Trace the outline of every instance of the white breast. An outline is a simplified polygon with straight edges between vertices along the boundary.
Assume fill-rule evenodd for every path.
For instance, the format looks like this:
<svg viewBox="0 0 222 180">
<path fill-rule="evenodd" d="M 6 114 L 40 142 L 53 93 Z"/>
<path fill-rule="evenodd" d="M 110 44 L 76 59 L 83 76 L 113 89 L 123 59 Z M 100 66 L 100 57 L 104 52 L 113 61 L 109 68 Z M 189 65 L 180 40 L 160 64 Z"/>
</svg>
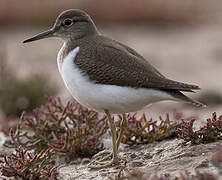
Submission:
<svg viewBox="0 0 222 180">
<path fill-rule="evenodd" d="M 176 100 L 170 95 L 162 91 L 151 89 L 139 88 L 137 89 L 128 87 L 124 87 L 112 85 L 108 85 L 96 84 L 89 80 L 88 76 L 83 74 L 79 68 L 74 64 L 75 58 L 77 54 L 81 49 L 77 47 L 69 53 L 64 60 L 62 64 L 58 57 L 58 62 L 59 70 L 64 81 L 66 86 L 70 92 L 73 97 L 82 105 L 97 111 L 102 111 L 106 109 L 113 113 L 133 112 L 141 109 L 147 105 L 158 101 L 165 100 Z"/>
</svg>

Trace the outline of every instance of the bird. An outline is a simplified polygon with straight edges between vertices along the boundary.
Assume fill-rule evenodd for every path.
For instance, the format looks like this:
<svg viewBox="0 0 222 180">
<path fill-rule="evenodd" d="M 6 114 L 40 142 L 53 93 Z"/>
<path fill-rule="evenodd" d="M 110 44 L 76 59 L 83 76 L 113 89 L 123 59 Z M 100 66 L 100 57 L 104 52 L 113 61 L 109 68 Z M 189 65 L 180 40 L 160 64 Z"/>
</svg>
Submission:
<svg viewBox="0 0 222 180">
<path fill-rule="evenodd" d="M 137 111 L 153 103 L 166 100 L 181 101 L 192 104 L 199 107 L 205 107 L 205 105 L 183 94 L 183 92 L 193 92 L 200 89 L 199 86 L 175 81 L 167 78 L 162 74 L 141 55 L 132 48 L 122 43 L 101 34 L 90 16 L 84 11 L 77 9 L 70 9 L 61 13 L 57 18 L 54 24 L 50 29 L 24 41 L 26 43 L 46 38 L 55 37 L 62 39 L 64 43 L 58 54 L 57 59 L 58 68 L 65 85 L 75 100 L 85 107 L 92 109 L 98 112 L 104 112 L 107 117 L 112 137 L 112 151 L 108 153 L 106 152 L 99 152 L 95 157 L 103 156 L 102 159 L 95 158 L 89 165 L 89 168 L 96 169 L 114 166 L 120 164 L 121 159 L 118 155 L 118 149 L 127 126 L 127 120 L 126 113 Z M 122 120 L 120 130 L 118 136 L 115 124 L 112 118 L 112 114 L 122 114 Z"/>
</svg>

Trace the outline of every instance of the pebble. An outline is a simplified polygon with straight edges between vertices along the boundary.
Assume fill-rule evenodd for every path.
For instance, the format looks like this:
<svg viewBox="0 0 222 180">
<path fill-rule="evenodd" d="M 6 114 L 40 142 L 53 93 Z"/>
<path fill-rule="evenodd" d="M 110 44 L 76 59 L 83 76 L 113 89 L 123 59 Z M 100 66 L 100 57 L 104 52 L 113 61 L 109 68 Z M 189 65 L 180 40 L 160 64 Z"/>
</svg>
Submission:
<svg viewBox="0 0 222 180">
<path fill-rule="evenodd" d="M 133 159 L 134 159 L 138 156 L 134 153 L 132 153 L 131 155 L 130 153 L 130 158 Z"/>
<path fill-rule="evenodd" d="M 147 154 L 144 154 L 144 158 L 147 159 L 151 159 L 152 157 L 153 156 L 149 153 L 145 153 Z"/>
<path fill-rule="evenodd" d="M 144 163 L 141 161 L 133 161 L 132 164 L 133 167 L 140 167 L 144 166 Z"/>
</svg>

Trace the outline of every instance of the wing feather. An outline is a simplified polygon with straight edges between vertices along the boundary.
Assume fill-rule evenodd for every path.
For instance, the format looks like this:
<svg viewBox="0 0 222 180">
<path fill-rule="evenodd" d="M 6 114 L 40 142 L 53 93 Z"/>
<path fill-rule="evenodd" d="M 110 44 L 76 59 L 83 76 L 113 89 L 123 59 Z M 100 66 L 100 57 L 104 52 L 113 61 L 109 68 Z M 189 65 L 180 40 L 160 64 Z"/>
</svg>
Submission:
<svg viewBox="0 0 222 180">
<path fill-rule="evenodd" d="M 136 88 L 149 88 L 171 90 L 169 89 L 183 91 L 194 92 L 192 90 L 200 89 L 198 86 L 179 82 L 168 79 L 164 76 L 139 54 L 131 48 L 116 41 L 107 38 L 103 36 L 99 36 L 94 39 L 94 43 L 91 43 L 91 51 L 94 51 L 94 53 L 85 51 L 80 49 L 82 56 L 78 56 L 75 62 L 83 72 L 85 72 L 89 77 L 92 80 L 96 83 L 131 87 Z M 79 57 L 88 58 L 83 60 Z"/>
</svg>

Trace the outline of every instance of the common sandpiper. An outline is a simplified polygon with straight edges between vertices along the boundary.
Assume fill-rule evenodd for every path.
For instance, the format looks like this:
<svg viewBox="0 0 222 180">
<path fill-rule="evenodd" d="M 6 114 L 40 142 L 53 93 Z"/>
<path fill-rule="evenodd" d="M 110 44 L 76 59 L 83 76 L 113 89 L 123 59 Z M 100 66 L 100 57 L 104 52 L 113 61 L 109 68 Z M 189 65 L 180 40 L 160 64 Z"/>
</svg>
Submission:
<svg viewBox="0 0 222 180">
<path fill-rule="evenodd" d="M 100 112 L 104 112 L 107 116 L 112 136 L 112 152 L 105 157 L 111 157 L 111 161 L 103 161 L 109 158 L 102 158 L 102 160 L 94 159 L 89 165 L 90 168 L 102 168 L 114 165 L 119 164 L 120 160 L 117 154 L 120 143 L 127 125 L 126 113 L 137 111 L 152 103 L 165 100 L 182 101 L 201 107 L 206 106 L 201 103 L 186 96 L 181 92 L 193 92 L 200 89 L 198 86 L 179 82 L 166 78 L 141 55 L 131 48 L 117 41 L 100 34 L 91 18 L 86 12 L 76 9 L 72 9 L 63 12 L 59 15 L 53 27 L 47 31 L 39 34 L 23 42 L 26 43 L 44 38 L 57 37 L 62 39 L 64 43 L 57 56 L 58 69 L 67 88 L 76 101 L 84 106 Z M 111 117 L 111 114 L 122 114 L 123 118 L 119 135 L 117 136 L 116 126 Z M 103 155 L 103 153 L 99 153 L 98 156 Z"/>
</svg>

